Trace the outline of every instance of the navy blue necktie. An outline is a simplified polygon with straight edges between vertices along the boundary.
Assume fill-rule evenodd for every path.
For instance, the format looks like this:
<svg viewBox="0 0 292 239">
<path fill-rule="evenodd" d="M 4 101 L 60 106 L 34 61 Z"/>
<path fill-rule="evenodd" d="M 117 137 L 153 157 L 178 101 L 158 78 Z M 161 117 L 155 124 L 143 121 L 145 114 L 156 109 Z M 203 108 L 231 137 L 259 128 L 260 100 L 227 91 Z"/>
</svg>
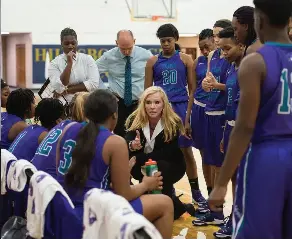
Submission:
<svg viewBox="0 0 292 239">
<path fill-rule="evenodd" d="M 132 105 L 132 82 L 131 67 L 130 56 L 126 56 L 125 59 L 126 57 L 125 75 L 125 81 L 124 98 L 124 102 L 126 106 L 128 106 Z"/>
</svg>

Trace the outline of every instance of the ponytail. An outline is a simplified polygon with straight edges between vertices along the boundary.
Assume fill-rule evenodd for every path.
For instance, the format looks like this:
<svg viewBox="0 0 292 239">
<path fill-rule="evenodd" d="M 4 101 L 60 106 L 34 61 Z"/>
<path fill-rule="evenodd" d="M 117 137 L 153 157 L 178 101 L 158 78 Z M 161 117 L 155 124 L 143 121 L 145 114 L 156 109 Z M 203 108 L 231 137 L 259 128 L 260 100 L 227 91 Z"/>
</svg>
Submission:
<svg viewBox="0 0 292 239">
<path fill-rule="evenodd" d="M 96 143 L 96 139 L 99 133 L 99 129 L 98 125 L 91 121 L 82 128 L 78 134 L 76 141 L 76 146 L 73 151 L 72 156 L 72 164 L 69 169 L 65 177 L 65 184 L 69 187 L 78 188 L 82 188 L 84 187 L 89 176 L 90 171 L 91 163 L 95 155 Z"/>
</svg>

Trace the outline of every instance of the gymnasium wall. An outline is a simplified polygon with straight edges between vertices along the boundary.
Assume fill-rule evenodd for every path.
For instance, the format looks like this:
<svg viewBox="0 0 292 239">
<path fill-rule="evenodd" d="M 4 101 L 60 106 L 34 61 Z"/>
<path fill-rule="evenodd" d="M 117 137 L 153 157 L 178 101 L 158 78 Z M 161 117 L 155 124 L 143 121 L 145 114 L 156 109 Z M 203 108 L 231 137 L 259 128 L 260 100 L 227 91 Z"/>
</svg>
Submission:
<svg viewBox="0 0 292 239">
<path fill-rule="evenodd" d="M 59 44 L 60 40 L 59 38 L 60 32 L 63 28 L 69 26 L 77 31 L 79 40 L 79 44 L 98 45 L 109 45 L 114 44 L 116 33 L 119 29 L 130 29 L 134 32 L 138 44 L 147 44 L 152 45 L 158 42 L 155 36 L 155 31 L 162 22 L 136 22 L 131 20 L 130 14 L 125 0 L 31 0 L 1 0 L 1 32 L 23 32 L 32 33 L 32 44 Z M 177 21 L 173 22 L 178 28 L 180 33 L 184 34 L 193 33 L 199 33 L 203 28 L 212 27 L 215 21 L 222 18 L 232 18 L 232 14 L 237 7 L 244 5 L 251 5 L 253 0 L 238 0 L 234 1 L 228 0 L 177 0 Z M 127 0 L 131 8 L 132 0 Z"/>
<path fill-rule="evenodd" d="M 72 28 L 77 32 L 80 51 L 91 55 L 96 59 L 105 51 L 114 47 L 117 31 L 121 29 L 131 29 L 136 39 L 136 44 L 151 50 L 155 55 L 159 50 L 159 42 L 155 35 L 157 28 L 165 22 L 137 21 L 133 21 L 129 12 L 127 1 L 131 9 L 132 0 L 28 0 L 24 1 L 20 0 L 1 0 L 1 33 L 9 33 L 6 37 L 5 52 L 5 56 L 0 66 L 1 70 L 1 77 L 3 76 L 11 86 L 20 86 L 16 71 L 16 61 L 15 48 L 17 44 L 24 44 L 26 48 L 25 51 L 25 86 L 31 88 L 39 88 L 44 81 L 45 56 L 45 52 L 48 51 L 51 59 L 61 53 L 60 44 L 60 33 L 63 28 L 68 27 Z M 181 35 L 195 35 L 205 28 L 211 28 L 216 20 L 224 18 L 232 19 L 232 14 L 239 6 L 246 5 L 252 5 L 252 0 L 177 0 L 177 20 L 172 22 L 178 29 Z M 105 83 L 107 80 L 106 75 L 102 76 Z M 152 5 L 153 9 L 158 6 Z"/>
</svg>

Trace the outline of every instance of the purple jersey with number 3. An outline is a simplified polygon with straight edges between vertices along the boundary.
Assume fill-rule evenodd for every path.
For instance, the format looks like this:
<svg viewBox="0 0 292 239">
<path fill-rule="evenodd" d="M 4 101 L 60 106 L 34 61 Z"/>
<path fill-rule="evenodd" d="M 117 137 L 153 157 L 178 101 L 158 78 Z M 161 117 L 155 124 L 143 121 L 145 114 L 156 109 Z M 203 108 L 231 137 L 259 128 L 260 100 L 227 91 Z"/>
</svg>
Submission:
<svg viewBox="0 0 292 239">
<path fill-rule="evenodd" d="M 264 58 L 266 69 L 266 77 L 261 88 L 261 95 L 259 111 L 256 123 L 256 125 L 252 141 L 253 143 L 268 139 L 283 138 L 292 138 L 292 112 L 291 107 L 292 103 L 291 99 L 292 95 L 292 44 L 267 43 L 257 52 Z"/>
</svg>

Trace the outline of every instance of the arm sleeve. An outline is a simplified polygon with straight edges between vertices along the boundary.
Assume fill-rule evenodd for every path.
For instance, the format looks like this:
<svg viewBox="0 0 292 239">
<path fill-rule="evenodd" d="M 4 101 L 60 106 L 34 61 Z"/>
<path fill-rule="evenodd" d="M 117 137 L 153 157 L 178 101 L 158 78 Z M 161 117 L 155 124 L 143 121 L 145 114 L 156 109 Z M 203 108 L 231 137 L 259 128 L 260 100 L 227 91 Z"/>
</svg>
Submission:
<svg viewBox="0 0 292 239">
<path fill-rule="evenodd" d="M 100 77 L 98 68 L 92 56 L 88 55 L 86 67 L 87 67 L 87 79 L 83 82 L 85 86 L 89 93 L 90 92 L 91 92 L 97 89 L 98 89 L 100 81 Z"/>
</svg>

